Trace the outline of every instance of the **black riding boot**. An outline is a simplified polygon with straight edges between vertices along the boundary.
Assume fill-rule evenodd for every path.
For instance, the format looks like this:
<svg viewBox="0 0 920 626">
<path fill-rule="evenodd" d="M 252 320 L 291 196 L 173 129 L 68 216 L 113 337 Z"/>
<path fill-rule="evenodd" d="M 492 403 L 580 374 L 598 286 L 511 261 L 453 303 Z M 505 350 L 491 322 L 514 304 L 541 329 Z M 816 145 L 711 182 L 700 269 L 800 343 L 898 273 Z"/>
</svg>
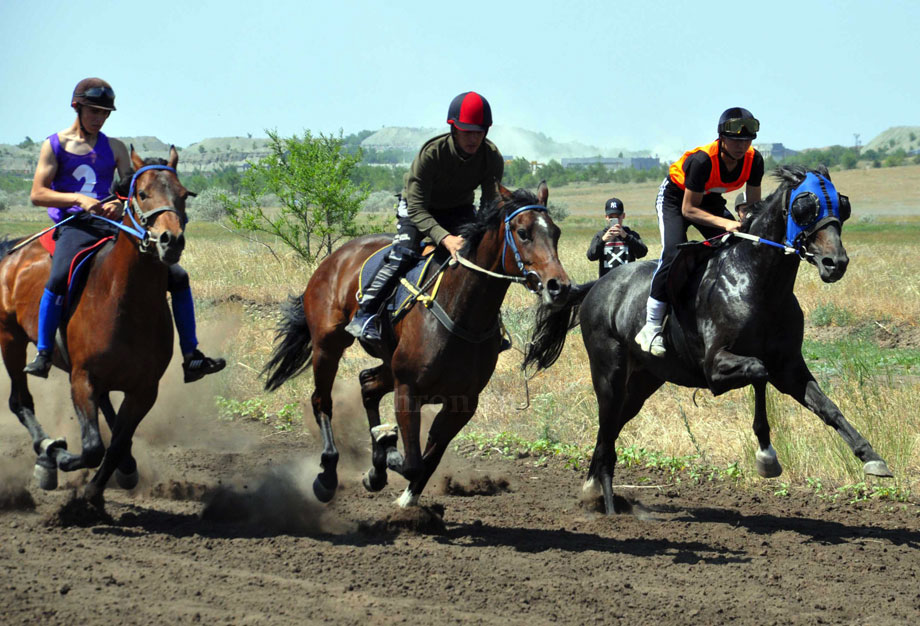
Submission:
<svg viewBox="0 0 920 626">
<path fill-rule="evenodd" d="M 376 315 L 385 298 L 389 295 L 391 289 L 397 278 L 403 258 L 393 255 L 388 255 L 385 262 L 378 271 L 368 286 L 363 288 L 359 308 L 351 322 L 346 326 L 345 330 L 357 338 L 372 342 L 380 342 L 381 338 L 377 324 Z"/>
</svg>

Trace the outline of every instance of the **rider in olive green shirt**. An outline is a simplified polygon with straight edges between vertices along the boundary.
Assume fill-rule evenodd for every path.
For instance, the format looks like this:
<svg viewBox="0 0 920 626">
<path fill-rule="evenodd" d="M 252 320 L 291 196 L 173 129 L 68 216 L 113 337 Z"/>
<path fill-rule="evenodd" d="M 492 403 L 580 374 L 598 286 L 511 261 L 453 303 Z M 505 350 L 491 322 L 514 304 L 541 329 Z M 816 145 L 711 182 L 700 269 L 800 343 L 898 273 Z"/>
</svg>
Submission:
<svg viewBox="0 0 920 626">
<path fill-rule="evenodd" d="M 362 293 L 358 311 L 346 330 L 356 337 L 373 343 L 381 340 L 375 317 L 399 274 L 417 259 L 420 241 L 426 236 L 449 251 L 455 258 L 465 242 L 461 237 L 453 234 L 464 224 L 475 221 L 474 192 L 478 186 L 482 189 L 480 206 L 485 206 L 497 196 L 496 183 L 502 179 L 504 162 L 500 151 L 484 137 L 492 123 L 491 109 L 487 100 L 475 92 L 466 92 L 456 96 L 450 104 L 447 123 L 451 125 L 451 132 L 433 138 L 424 144 L 409 170 L 405 192 L 397 208 L 398 224 L 393 247 L 387 255 L 384 263 Z"/>
</svg>

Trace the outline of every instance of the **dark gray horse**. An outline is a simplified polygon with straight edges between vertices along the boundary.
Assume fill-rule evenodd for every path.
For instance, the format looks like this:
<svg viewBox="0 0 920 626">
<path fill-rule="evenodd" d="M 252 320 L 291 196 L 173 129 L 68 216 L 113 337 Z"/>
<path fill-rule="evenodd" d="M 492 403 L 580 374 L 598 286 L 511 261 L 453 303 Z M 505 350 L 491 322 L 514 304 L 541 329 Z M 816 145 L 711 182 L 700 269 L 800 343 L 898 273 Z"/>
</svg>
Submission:
<svg viewBox="0 0 920 626">
<path fill-rule="evenodd" d="M 774 174 L 782 182 L 775 192 L 751 208 L 742 225 L 742 234 L 700 256 L 696 248 L 681 256 L 698 262 L 679 265 L 680 280 L 670 280 L 673 308 L 665 331 L 666 355 L 658 358 L 640 350 L 634 339 L 645 321 L 646 300 L 655 263 L 633 263 L 614 269 L 590 288 L 575 289 L 566 309 L 540 316 L 534 341 L 525 360 L 525 366 L 534 363 L 542 370 L 556 360 L 580 309 L 580 321 L 599 407 L 599 432 L 584 490 L 602 490 L 607 514 L 624 511 L 625 501 L 612 495 L 612 480 L 616 459 L 615 442 L 624 425 L 639 412 L 645 401 L 666 381 L 683 386 L 708 388 L 716 395 L 752 384 L 755 394 L 753 429 L 760 445 L 755 460 L 760 476 L 777 477 L 782 470 L 770 441 L 765 399 L 766 383 L 791 396 L 835 429 L 863 463 L 866 475 L 891 476 L 888 466 L 820 389 L 801 355 L 804 319 L 793 289 L 801 257 L 816 267 L 823 282 L 835 282 L 844 275 L 849 260 L 841 241 L 841 226 L 850 214 L 849 200 L 836 192 L 825 167 L 811 172 L 799 167 L 780 167 Z"/>
</svg>

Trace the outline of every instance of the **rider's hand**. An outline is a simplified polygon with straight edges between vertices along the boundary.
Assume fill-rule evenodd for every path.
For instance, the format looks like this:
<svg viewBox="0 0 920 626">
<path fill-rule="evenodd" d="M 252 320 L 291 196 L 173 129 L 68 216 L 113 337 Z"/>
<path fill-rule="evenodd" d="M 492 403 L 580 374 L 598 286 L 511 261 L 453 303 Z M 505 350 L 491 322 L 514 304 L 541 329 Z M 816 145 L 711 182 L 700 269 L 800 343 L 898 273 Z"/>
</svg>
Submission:
<svg viewBox="0 0 920 626">
<path fill-rule="evenodd" d="M 102 206 L 98 199 L 93 198 L 76 192 L 74 200 L 74 204 L 78 206 L 85 211 L 93 213 L 99 213 L 102 208 Z"/>
<path fill-rule="evenodd" d="M 450 253 L 455 261 L 458 257 L 459 252 L 465 242 L 465 241 L 462 237 L 454 235 L 447 235 L 440 242 Z"/>
<path fill-rule="evenodd" d="M 726 232 L 734 232 L 738 231 L 741 227 L 741 223 L 737 221 L 731 220 L 726 220 L 727 223 L 724 227 Z"/>
<path fill-rule="evenodd" d="M 97 213 L 109 219 L 116 220 L 120 219 L 122 214 L 122 202 L 118 200 L 113 200 L 102 205 Z"/>
</svg>

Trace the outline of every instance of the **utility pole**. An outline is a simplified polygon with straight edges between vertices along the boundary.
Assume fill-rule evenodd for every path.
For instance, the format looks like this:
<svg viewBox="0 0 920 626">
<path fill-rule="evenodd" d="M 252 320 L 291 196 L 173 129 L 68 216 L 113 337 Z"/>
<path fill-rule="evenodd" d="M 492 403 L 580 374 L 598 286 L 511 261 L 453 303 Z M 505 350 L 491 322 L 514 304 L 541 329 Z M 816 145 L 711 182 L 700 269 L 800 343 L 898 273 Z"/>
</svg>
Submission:
<svg viewBox="0 0 920 626">
<path fill-rule="evenodd" d="M 861 144 L 860 143 L 860 135 L 859 133 L 855 133 L 853 134 L 854 138 L 854 146 L 858 154 L 860 151 Z"/>
</svg>

